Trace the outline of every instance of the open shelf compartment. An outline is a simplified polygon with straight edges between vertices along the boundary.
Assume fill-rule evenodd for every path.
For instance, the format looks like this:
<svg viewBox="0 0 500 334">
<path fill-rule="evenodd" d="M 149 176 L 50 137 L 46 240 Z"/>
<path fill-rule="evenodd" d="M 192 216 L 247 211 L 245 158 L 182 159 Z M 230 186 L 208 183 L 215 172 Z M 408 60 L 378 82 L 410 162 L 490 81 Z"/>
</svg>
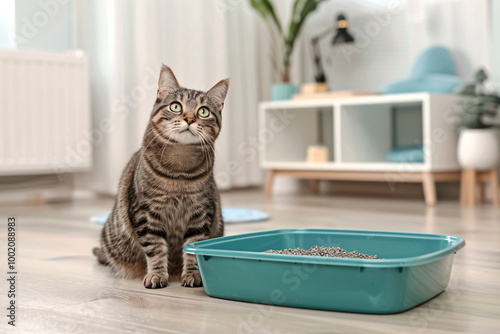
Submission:
<svg viewBox="0 0 500 334">
<path fill-rule="evenodd" d="M 320 144 L 328 147 L 329 155 L 329 162 L 335 161 L 334 142 L 334 112 L 333 107 L 315 107 L 287 109 L 269 109 L 265 110 L 265 139 L 265 143 L 264 162 L 301 162 L 306 163 L 308 147 Z"/>
<path fill-rule="evenodd" d="M 393 149 L 414 146 L 422 146 L 424 134 L 423 129 L 423 102 L 418 101 L 414 102 L 353 105 L 345 105 L 340 107 L 341 131 L 341 155 L 340 160 L 344 163 L 399 163 L 392 161 L 387 161 L 386 154 Z M 411 163 L 423 165 L 425 161 L 425 156 L 423 161 L 398 161 L 402 163 Z"/>
</svg>

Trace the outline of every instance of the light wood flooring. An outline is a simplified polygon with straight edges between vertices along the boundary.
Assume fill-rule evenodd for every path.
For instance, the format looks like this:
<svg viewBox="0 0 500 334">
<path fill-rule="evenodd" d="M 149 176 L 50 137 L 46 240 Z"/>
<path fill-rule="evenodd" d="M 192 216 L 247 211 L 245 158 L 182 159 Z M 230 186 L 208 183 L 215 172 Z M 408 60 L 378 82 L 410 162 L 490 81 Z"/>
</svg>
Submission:
<svg viewBox="0 0 500 334">
<path fill-rule="evenodd" d="M 432 300 L 407 312 L 391 315 L 370 315 L 269 306 L 225 300 L 208 297 L 202 288 L 185 288 L 175 281 L 165 289 L 151 290 L 145 289 L 140 280 L 116 279 L 90 255 L 92 247 L 96 245 L 101 227 L 89 222 L 89 216 L 108 212 L 113 202 L 108 198 L 67 203 L 32 206 L 0 206 L 3 230 L 0 234 L 2 259 L 6 263 L 6 216 L 16 215 L 18 219 L 18 316 L 16 332 L 23 333 L 285 333 L 500 333 L 500 209 L 488 205 L 462 209 L 457 202 L 440 202 L 434 207 L 426 207 L 421 199 L 409 200 L 301 195 L 278 195 L 267 199 L 259 189 L 222 193 L 223 205 L 253 208 L 268 211 L 272 217 L 270 221 L 250 224 L 226 225 L 226 235 L 283 228 L 303 228 L 363 229 L 436 233 L 457 235 L 465 238 L 467 245 L 456 255 L 450 284 L 446 291 Z M 5 306 L 7 286 L 2 278 L 2 321 L 0 332 L 11 333 L 13 329 L 6 325 Z"/>
</svg>

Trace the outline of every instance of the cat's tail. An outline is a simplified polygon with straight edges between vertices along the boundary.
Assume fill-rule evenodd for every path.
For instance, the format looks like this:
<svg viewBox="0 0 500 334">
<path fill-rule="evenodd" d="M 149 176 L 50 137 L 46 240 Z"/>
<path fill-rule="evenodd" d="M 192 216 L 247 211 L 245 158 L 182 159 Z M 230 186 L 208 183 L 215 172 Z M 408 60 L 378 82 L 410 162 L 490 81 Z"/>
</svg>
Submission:
<svg viewBox="0 0 500 334">
<path fill-rule="evenodd" d="M 102 264 L 107 265 L 109 264 L 106 258 L 105 257 L 104 253 L 100 247 L 94 247 L 93 249 L 93 253 L 97 258 L 98 262 Z"/>
</svg>

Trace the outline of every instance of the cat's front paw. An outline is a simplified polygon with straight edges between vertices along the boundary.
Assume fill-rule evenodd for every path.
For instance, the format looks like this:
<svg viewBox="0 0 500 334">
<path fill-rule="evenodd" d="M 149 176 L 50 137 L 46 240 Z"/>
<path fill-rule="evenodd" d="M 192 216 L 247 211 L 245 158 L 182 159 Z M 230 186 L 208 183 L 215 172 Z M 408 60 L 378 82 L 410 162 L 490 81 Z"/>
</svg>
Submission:
<svg viewBox="0 0 500 334">
<path fill-rule="evenodd" d="M 187 287 L 198 287 L 203 285 L 201 275 L 197 272 L 195 273 L 191 273 L 182 275 L 181 280 L 181 285 Z"/>
<path fill-rule="evenodd" d="M 145 287 L 148 288 L 154 289 L 159 288 L 163 288 L 167 286 L 168 282 L 168 277 L 162 274 L 158 273 L 148 273 L 144 278 L 143 282 Z"/>
</svg>

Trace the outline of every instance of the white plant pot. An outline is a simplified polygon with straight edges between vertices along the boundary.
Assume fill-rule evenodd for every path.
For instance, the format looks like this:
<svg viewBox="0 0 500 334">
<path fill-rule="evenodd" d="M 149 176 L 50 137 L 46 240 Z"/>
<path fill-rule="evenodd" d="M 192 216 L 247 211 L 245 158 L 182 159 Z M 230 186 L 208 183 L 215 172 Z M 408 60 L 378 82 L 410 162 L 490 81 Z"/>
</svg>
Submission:
<svg viewBox="0 0 500 334">
<path fill-rule="evenodd" d="M 487 170 L 497 166 L 499 158 L 499 150 L 498 135 L 496 129 L 465 129 L 460 132 L 458 144 L 458 160 L 461 167 L 465 169 Z"/>
</svg>

